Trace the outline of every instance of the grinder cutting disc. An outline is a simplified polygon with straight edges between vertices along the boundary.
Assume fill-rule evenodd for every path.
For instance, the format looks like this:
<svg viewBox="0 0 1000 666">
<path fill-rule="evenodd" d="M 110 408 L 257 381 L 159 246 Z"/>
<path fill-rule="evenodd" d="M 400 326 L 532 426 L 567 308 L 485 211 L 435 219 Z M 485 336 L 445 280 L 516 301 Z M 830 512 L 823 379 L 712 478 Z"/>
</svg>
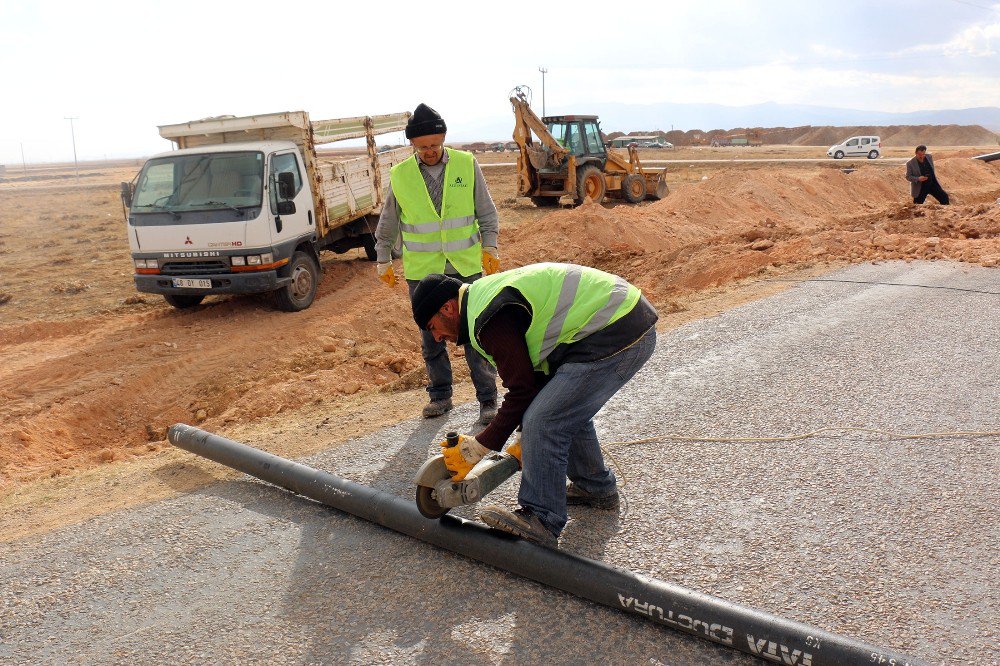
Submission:
<svg viewBox="0 0 1000 666">
<path fill-rule="evenodd" d="M 420 513 L 425 517 L 431 519 L 436 519 L 441 517 L 448 512 L 451 508 L 441 506 L 437 501 L 436 496 L 436 492 L 433 488 L 418 485 L 416 491 L 415 502 Z"/>
<path fill-rule="evenodd" d="M 416 496 L 415 500 L 419 511 L 424 516 L 431 519 L 440 518 L 451 509 L 440 504 L 435 487 L 438 483 L 451 477 L 451 473 L 445 465 L 443 455 L 440 454 L 427 459 L 418 471 L 414 480 L 416 484 Z"/>
</svg>

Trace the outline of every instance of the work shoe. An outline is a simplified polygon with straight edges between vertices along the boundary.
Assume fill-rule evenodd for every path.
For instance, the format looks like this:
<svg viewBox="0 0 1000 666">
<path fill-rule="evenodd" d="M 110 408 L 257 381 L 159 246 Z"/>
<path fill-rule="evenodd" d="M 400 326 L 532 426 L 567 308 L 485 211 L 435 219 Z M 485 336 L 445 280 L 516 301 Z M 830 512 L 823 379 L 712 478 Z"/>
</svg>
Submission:
<svg viewBox="0 0 1000 666">
<path fill-rule="evenodd" d="M 540 519 L 528 510 L 519 507 L 513 511 L 497 506 L 488 506 L 480 509 L 480 519 L 489 526 L 495 529 L 509 533 L 545 547 L 554 549 L 558 548 L 558 537 L 550 531 L 541 523 Z"/>
<path fill-rule="evenodd" d="M 433 400 L 423 407 L 422 414 L 424 418 L 431 418 L 441 416 L 453 408 L 453 403 L 451 398 L 445 398 L 447 399 Z"/>
<path fill-rule="evenodd" d="M 478 423 L 483 426 L 488 426 L 497 415 L 497 403 L 496 398 L 492 400 L 488 400 L 480 402 L 480 410 Z"/>
<path fill-rule="evenodd" d="M 585 490 L 578 486 L 571 481 L 566 490 L 566 497 L 567 505 L 583 505 L 601 509 L 616 509 L 619 507 L 620 497 L 616 488 L 611 494 L 602 496 L 596 495 Z"/>
</svg>

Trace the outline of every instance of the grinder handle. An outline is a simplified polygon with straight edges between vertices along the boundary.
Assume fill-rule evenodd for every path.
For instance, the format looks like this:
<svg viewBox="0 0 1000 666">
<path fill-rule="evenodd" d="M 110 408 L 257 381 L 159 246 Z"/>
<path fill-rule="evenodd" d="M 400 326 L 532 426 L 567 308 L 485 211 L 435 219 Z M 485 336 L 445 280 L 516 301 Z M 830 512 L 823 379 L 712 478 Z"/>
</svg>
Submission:
<svg viewBox="0 0 1000 666">
<path fill-rule="evenodd" d="M 446 434 L 446 447 L 450 448 L 458 445 L 459 441 L 459 435 L 456 431 L 451 431 Z"/>
</svg>

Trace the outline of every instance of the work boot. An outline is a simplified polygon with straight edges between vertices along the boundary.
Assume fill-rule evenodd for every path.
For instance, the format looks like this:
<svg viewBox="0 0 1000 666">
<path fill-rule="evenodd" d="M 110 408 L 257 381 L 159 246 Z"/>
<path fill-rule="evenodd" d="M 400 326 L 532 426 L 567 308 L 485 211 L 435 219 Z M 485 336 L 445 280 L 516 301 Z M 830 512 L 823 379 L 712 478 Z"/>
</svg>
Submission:
<svg viewBox="0 0 1000 666">
<path fill-rule="evenodd" d="M 567 505 L 583 505 L 601 509 L 616 509 L 619 507 L 620 497 L 616 488 L 611 494 L 601 496 L 593 494 L 570 482 L 566 491 L 566 497 Z"/>
<path fill-rule="evenodd" d="M 453 403 L 451 398 L 445 398 L 447 399 L 433 400 L 423 407 L 422 414 L 424 418 L 440 417 L 453 408 Z"/>
<path fill-rule="evenodd" d="M 509 533 L 545 547 L 554 549 L 558 548 L 558 536 L 549 531 L 541 522 L 539 518 L 528 510 L 519 507 L 513 511 L 497 506 L 488 506 L 480 509 L 480 519 L 489 526 L 495 529 Z"/>
<path fill-rule="evenodd" d="M 493 399 L 480 402 L 480 410 L 478 423 L 482 426 L 488 426 L 497 415 L 497 400 Z"/>
</svg>

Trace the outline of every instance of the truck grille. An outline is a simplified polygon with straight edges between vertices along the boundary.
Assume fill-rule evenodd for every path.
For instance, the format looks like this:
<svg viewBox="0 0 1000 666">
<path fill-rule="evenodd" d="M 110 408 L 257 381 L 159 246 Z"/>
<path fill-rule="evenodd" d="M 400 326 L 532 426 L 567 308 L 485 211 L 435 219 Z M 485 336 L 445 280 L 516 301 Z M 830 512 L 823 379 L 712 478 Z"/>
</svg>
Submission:
<svg viewBox="0 0 1000 666">
<path fill-rule="evenodd" d="M 160 269 L 161 274 L 170 275 L 214 274 L 229 272 L 229 268 L 227 263 L 221 260 L 213 260 L 209 261 L 187 262 L 171 262 L 162 265 Z"/>
</svg>

